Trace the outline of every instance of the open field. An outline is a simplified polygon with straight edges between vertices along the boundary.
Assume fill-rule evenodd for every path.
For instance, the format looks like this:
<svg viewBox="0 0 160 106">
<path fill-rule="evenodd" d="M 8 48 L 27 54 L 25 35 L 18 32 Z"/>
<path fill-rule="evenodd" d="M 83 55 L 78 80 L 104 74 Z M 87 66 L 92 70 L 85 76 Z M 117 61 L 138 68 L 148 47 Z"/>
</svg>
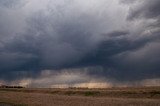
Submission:
<svg viewBox="0 0 160 106">
<path fill-rule="evenodd" d="M 98 89 L 74 89 L 76 88 L 68 89 L 45 89 L 47 88 L 41 89 L 40 88 L 34 89 L 29 88 L 15 89 L 0 89 L 0 106 L 1 106 L 2 102 L 4 104 L 11 104 L 8 106 L 126 106 L 160 106 L 160 87 L 141 87 L 135 88 L 131 87 L 133 88 L 118 88 Z"/>
</svg>

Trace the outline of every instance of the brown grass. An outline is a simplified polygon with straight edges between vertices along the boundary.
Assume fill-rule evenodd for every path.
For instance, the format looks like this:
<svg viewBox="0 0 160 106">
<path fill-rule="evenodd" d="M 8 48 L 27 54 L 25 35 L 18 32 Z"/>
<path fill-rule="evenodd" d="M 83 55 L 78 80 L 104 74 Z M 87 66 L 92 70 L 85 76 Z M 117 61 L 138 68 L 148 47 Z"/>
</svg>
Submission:
<svg viewBox="0 0 160 106">
<path fill-rule="evenodd" d="M 10 103 L 26 105 L 31 106 L 125 106 L 123 105 L 130 106 L 160 106 L 160 87 L 143 87 L 139 88 L 118 88 L 98 89 L 39 89 L 0 89 L 0 102 Z"/>
</svg>

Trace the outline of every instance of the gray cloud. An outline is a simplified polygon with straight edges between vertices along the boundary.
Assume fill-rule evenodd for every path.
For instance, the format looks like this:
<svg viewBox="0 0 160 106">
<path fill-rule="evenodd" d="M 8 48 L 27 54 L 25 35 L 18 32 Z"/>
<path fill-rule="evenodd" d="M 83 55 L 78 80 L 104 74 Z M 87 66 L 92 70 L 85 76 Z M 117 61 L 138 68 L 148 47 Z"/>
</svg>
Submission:
<svg viewBox="0 0 160 106">
<path fill-rule="evenodd" d="M 158 70 L 160 69 L 159 65 L 160 61 L 159 56 L 159 43 L 160 39 L 159 35 L 160 31 L 159 27 L 158 0 L 154 0 L 151 4 L 149 0 L 140 1 L 136 0 L 134 4 L 129 1 L 120 1 L 114 0 L 111 2 L 108 0 L 91 0 L 87 1 L 83 0 L 76 0 L 78 1 L 70 0 L 66 1 L 62 0 L 56 1 L 52 1 L 48 0 L 39 2 L 38 0 L 29 1 L 25 0 L 25 5 L 20 1 L 10 2 L 3 0 L 1 0 L 0 11 L 1 16 L 0 21 L 0 79 L 4 79 L 8 80 L 38 77 L 43 70 L 51 70 L 59 72 L 62 70 L 70 70 L 72 69 L 81 72 L 79 69 L 89 67 L 93 68 L 87 68 L 87 73 L 89 76 L 96 75 L 95 80 L 102 77 L 109 79 L 122 81 L 133 81 L 151 78 L 159 78 L 160 74 Z M 14 5 L 16 6 L 21 5 L 19 8 L 8 8 Z M 121 4 L 127 2 L 127 5 Z"/>
<path fill-rule="evenodd" d="M 0 3 L 1 8 L 15 9 L 17 9 L 22 7 L 28 2 L 25 0 L 1 0 Z"/>
<path fill-rule="evenodd" d="M 120 0 L 120 3 L 129 4 L 137 2 L 139 0 Z"/>
<path fill-rule="evenodd" d="M 129 16 L 129 19 L 133 19 L 137 17 L 152 18 L 158 18 L 160 13 L 159 11 L 160 9 L 159 4 L 160 6 L 160 1 L 158 0 L 149 1 L 151 0 L 146 0 L 144 1 L 139 1 L 140 3 L 135 7 L 131 8 L 131 12 Z"/>
</svg>

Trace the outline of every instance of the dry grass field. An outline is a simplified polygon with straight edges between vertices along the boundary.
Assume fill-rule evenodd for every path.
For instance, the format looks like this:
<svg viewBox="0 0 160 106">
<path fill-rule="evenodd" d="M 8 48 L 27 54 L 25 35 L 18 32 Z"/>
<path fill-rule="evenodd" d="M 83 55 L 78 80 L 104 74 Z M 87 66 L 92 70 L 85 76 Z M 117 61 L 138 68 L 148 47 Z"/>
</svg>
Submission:
<svg viewBox="0 0 160 106">
<path fill-rule="evenodd" d="M 73 88 L 67 89 L 51 89 L 41 88 L 33 89 L 29 88 L 15 89 L 0 89 L 0 106 L 160 106 L 160 87 L 138 87 L 136 88 L 130 87 L 126 88 L 117 88 L 97 89 L 77 89 Z"/>
</svg>

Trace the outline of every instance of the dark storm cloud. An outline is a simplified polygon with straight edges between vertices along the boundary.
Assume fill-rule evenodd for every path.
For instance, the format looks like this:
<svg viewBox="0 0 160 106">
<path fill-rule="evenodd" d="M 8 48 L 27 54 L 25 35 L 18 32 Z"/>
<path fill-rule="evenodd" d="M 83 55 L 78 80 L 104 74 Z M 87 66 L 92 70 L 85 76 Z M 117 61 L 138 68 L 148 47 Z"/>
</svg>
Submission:
<svg viewBox="0 0 160 106">
<path fill-rule="evenodd" d="M 159 32 L 157 33 L 153 33 L 155 34 L 151 35 L 156 37 L 147 37 L 140 39 L 135 40 L 137 41 L 130 41 L 124 38 L 118 39 L 107 40 L 100 43 L 98 48 L 94 52 L 87 55 L 81 63 L 81 64 L 90 65 L 94 66 L 97 65 L 101 66 L 101 72 L 99 68 L 95 71 L 90 71 L 90 74 L 98 74 L 103 76 L 104 75 L 108 78 L 115 78 L 120 81 L 129 81 L 140 80 L 148 78 L 155 78 L 160 76 L 160 72 L 158 70 L 160 69 L 159 64 L 160 59 L 158 58 L 160 55 L 159 56 L 160 50 L 160 45 L 159 40 L 160 42 Z"/>
<path fill-rule="evenodd" d="M 54 1 L 46 0 L 48 1 L 41 1 L 42 3 L 37 4 L 37 0 L 30 1 L 25 5 L 21 6 L 21 11 L 14 8 L 7 8 L 12 5 L 18 5 L 22 3 L 20 1 L 10 2 L 3 0 L 0 3 L 0 7 L 3 8 L 0 12 L 1 13 L 0 22 L 0 79 L 12 79 L 37 76 L 44 70 L 54 70 L 60 71 L 64 69 L 68 70 L 75 69 L 81 69 L 87 67 L 94 67 L 87 70 L 89 75 L 98 75 L 94 78 L 104 77 L 121 81 L 132 80 L 130 81 L 152 78 L 159 78 L 160 76 L 159 68 L 160 59 L 158 58 L 160 53 L 160 39 L 159 35 L 160 31 L 159 26 L 158 0 L 148 1 L 150 0 L 145 0 L 141 2 L 137 0 L 133 6 L 133 2 L 124 0 L 121 2 L 126 2 L 130 9 L 121 4 L 116 0 L 111 3 L 107 0 L 97 1 L 99 0 L 89 0 L 90 2 L 83 0 L 74 1 L 70 0 L 68 2 L 64 2 L 64 0 Z M 152 18 L 155 21 L 147 21 Z"/>
<path fill-rule="evenodd" d="M 144 45 L 138 49 L 131 51 L 130 50 L 120 54 L 117 57 L 121 57 L 119 58 L 120 59 L 116 58 L 116 62 L 117 60 L 119 64 L 120 62 L 119 66 L 115 66 L 115 67 L 119 67 L 120 70 L 124 70 L 125 72 L 124 76 L 128 79 L 135 79 L 133 78 L 141 79 L 142 77 L 147 78 L 151 78 L 158 77 L 160 76 L 160 72 L 158 71 L 160 68 L 159 63 L 160 59 L 158 59 L 160 50 L 159 43 L 160 45 L 160 32 L 159 21 L 160 7 L 159 9 L 160 2 L 159 0 L 155 0 L 151 1 L 149 0 L 146 0 L 142 1 L 138 1 L 136 6 L 134 6 L 130 8 L 130 12 L 128 18 L 129 19 L 133 21 L 135 21 L 132 19 L 144 21 L 154 20 L 153 22 L 149 23 L 146 24 L 142 32 L 141 33 L 144 37 L 138 40 L 141 41 L 145 41 L 145 45 Z M 130 74 L 133 76 L 126 76 Z"/>
<path fill-rule="evenodd" d="M 107 34 L 106 35 L 106 36 L 115 37 L 122 36 L 124 36 L 130 33 L 127 31 L 115 31 Z M 105 34 L 104 33 L 104 35 L 105 35 Z"/>
<path fill-rule="evenodd" d="M 159 54 L 160 52 L 160 36 L 159 17 L 160 19 L 159 14 L 160 9 L 159 7 L 160 3 L 159 0 L 155 0 L 151 1 L 148 0 L 144 1 L 138 1 L 136 6 L 134 6 L 130 8 L 130 12 L 128 18 L 130 21 L 134 22 L 134 20 L 142 21 L 146 22 L 150 20 L 154 20 L 153 22 L 143 24 L 145 25 L 144 30 L 143 27 L 140 35 L 144 36 L 138 39 L 141 43 L 134 42 L 137 46 L 139 48 L 135 48 L 132 50 L 129 49 L 115 56 L 117 58 L 114 58 L 115 64 L 116 66 L 113 67 L 118 67 L 117 71 L 118 70 L 123 70 L 123 73 L 121 73 L 117 74 L 119 72 L 116 72 L 117 77 L 115 78 L 123 80 L 129 79 L 127 80 L 133 80 L 138 79 L 136 80 L 151 78 L 155 78 L 160 76 L 160 72 L 158 71 L 160 68 L 159 64 L 160 60 L 158 57 L 160 56 Z"/>
<path fill-rule="evenodd" d="M 52 11 L 47 17 L 44 11 L 38 11 L 27 19 L 27 26 L 28 26 L 25 32 L 18 34 L 20 33 L 13 34 L 13 39 L 11 36 L 7 37 L 2 35 L 2 39 L 4 36 L 4 40 L 1 41 L 1 51 L 0 55 L 1 59 L 0 61 L 1 65 L 0 68 L 2 73 L 1 76 L 3 76 L 3 74 L 8 75 L 9 72 L 15 72 L 21 73 L 21 71 L 36 72 L 33 74 L 40 73 L 36 71 L 38 71 L 48 69 L 60 69 L 68 67 L 73 67 L 72 64 L 77 61 L 81 58 L 88 52 L 94 48 L 95 43 L 94 39 L 92 40 L 93 33 L 86 28 L 91 26 L 90 25 L 92 20 L 88 21 L 88 20 L 90 16 L 86 16 L 86 18 L 87 19 L 83 19 L 83 22 L 78 22 L 79 20 L 78 18 L 74 20 L 68 18 L 68 15 L 63 14 L 61 15 L 65 15 L 63 19 L 53 20 L 55 17 L 51 15 Z M 2 30 L 6 32 L 7 32 L 7 29 Z M 57 12 L 62 12 L 61 10 Z M 82 18 L 85 18 L 85 17 L 82 16 Z M 8 23 L 6 22 L 6 24 L 10 24 Z M 52 20 L 54 21 L 53 23 Z M 65 22 L 60 22 L 63 21 Z"/>
</svg>

